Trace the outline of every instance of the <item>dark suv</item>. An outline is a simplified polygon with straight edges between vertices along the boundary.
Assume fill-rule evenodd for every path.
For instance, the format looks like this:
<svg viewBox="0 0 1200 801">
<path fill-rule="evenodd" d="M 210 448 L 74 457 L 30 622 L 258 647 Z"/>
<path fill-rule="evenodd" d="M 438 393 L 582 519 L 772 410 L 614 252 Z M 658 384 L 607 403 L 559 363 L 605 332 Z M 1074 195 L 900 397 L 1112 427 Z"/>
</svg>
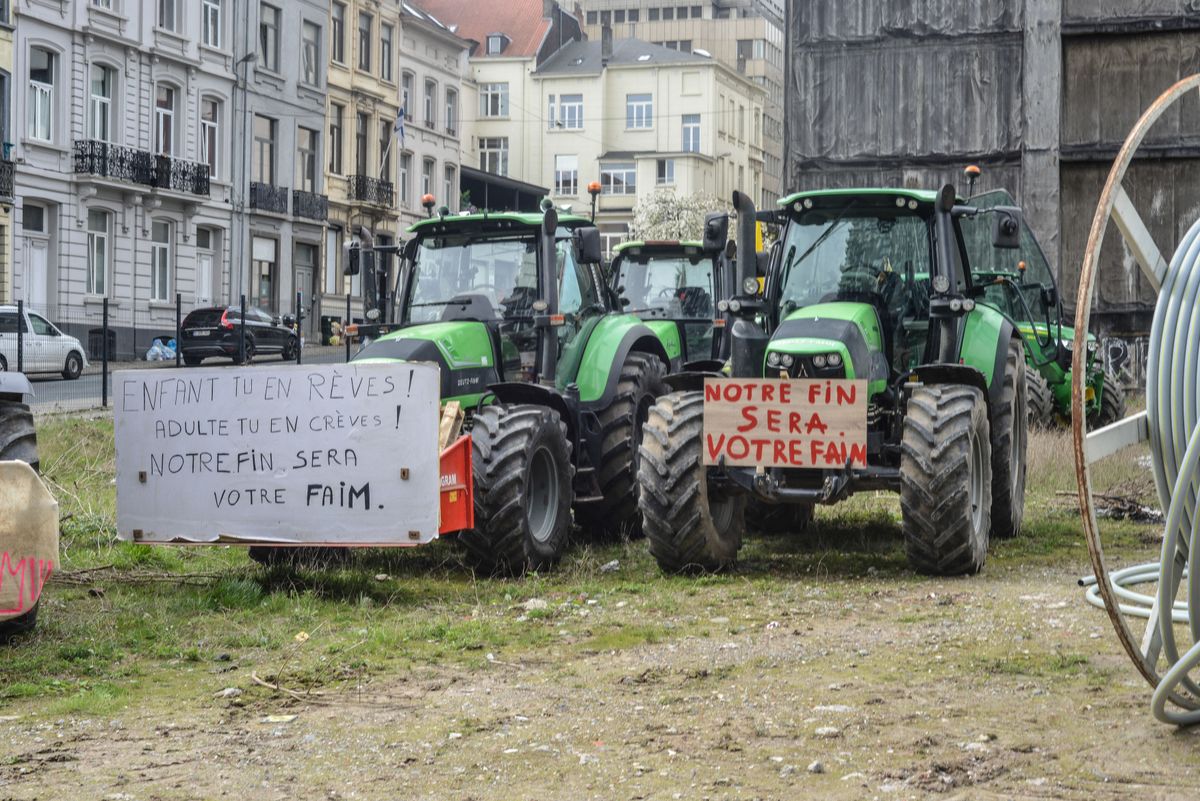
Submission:
<svg viewBox="0 0 1200 801">
<path fill-rule="evenodd" d="M 237 306 L 217 306 L 192 310 L 182 322 L 181 331 L 182 358 L 188 366 L 199 365 L 204 358 L 216 356 L 232 358 L 235 364 L 249 363 L 257 354 L 279 354 L 286 361 L 295 359 L 298 345 L 297 335 L 292 329 L 293 322 L 290 315 L 283 318 L 274 317 L 256 308 L 249 308 L 245 314 L 245 356 L 240 354 L 241 340 L 242 312 Z"/>
</svg>

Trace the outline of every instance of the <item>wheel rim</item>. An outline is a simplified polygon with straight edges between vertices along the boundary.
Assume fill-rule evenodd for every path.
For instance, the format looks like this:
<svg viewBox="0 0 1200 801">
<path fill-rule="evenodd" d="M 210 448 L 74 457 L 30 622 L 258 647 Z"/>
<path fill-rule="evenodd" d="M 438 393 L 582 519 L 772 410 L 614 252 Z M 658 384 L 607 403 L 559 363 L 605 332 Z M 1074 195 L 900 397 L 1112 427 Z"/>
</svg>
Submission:
<svg viewBox="0 0 1200 801">
<path fill-rule="evenodd" d="M 984 511 L 982 501 L 984 493 L 983 479 L 984 467 L 984 460 L 982 444 L 978 436 L 971 436 L 971 472 L 969 484 L 969 501 L 971 508 L 971 517 L 974 530 L 978 532 L 982 529 L 983 515 Z"/>
<path fill-rule="evenodd" d="M 71 375 L 76 376 L 81 372 L 82 368 L 79 357 L 73 354 L 68 357 L 68 371 Z"/>
<path fill-rule="evenodd" d="M 558 474 L 554 466 L 554 461 L 548 449 L 543 447 L 535 451 L 531 459 L 528 475 L 526 515 L 532 538 L 539 543 L 545 543 L 551 538 L 557 523 L 559 500 Z"/>
</svg>

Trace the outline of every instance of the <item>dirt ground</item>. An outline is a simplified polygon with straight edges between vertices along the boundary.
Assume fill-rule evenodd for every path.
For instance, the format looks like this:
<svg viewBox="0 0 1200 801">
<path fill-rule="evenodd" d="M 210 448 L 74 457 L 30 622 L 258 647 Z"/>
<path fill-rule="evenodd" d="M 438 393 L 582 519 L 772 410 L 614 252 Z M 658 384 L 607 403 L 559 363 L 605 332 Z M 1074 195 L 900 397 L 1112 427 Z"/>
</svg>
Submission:
<svg viewBox="0 0 1200 801">
<path fill-rule="evenodd" d="M 1103 613 L 1085 605 L 1075 581 L 1086 565 L 1078 563 L 1051 568 L 1011 564 L 964 581 L 882 578 L 789 580 L 767 601 L 749 592 L 742 606 L 716 610 L 682 636 L 615 650 L 579 651 L 567 646 L 581 629 L 562 630 L 564 643 L 521 653 L 480 653 L 474 667 L 420 667 L 302 702 L 253 686 L 246 669 L 236 664 L 197 664 L 174 693 L 155 693 L 111 718 L 70 715 L 51 720 L 18 706 L 0 720 L 0 798 L 9 799 L 611 799 L 958 799 L 1194 799 L 1200 797 L 1200 730 L 1178 731 L 1152 721 L 1148 690 L 1121 654 Z M 638 622 L 647 600 L 614 593 L 580 609 L 589 616 Z M 237 699 L 213 695 L 230 686 L 249 688 Z"/>
</svg>

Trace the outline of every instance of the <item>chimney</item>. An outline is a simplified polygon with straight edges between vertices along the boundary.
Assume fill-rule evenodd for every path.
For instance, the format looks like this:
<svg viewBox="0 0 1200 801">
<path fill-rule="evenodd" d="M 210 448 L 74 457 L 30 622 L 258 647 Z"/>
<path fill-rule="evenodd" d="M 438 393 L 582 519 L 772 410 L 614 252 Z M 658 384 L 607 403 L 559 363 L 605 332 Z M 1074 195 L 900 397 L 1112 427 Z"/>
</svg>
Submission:
<svg viewBox="0 0 1200 801">
<path fill-rule="evenodd" d="M 601 43 L 601 47 L 602 65 L 606 65 L 612 56 L 613 48 L 613 33 L 611 25 L 605 23 L 602 28 Z"/>
</svg>

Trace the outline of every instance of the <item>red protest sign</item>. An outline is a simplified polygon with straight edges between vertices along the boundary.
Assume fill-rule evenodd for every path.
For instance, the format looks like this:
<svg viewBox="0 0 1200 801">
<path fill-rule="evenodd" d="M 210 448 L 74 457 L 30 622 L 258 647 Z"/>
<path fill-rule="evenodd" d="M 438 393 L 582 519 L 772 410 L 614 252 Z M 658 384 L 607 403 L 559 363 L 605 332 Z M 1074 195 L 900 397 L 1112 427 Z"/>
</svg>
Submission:
<svg viewBox="0 0 1200 801">
<path fill-rule="evenodd" d="M 829 469 L 844 468 L 848 461 L 855 467 L 866 467 L 867 415 L 867 382 L 862 380 L 782 379 L 705 379 L 703 464 L 712 465 L 785 467 Z"/>
</svg>

